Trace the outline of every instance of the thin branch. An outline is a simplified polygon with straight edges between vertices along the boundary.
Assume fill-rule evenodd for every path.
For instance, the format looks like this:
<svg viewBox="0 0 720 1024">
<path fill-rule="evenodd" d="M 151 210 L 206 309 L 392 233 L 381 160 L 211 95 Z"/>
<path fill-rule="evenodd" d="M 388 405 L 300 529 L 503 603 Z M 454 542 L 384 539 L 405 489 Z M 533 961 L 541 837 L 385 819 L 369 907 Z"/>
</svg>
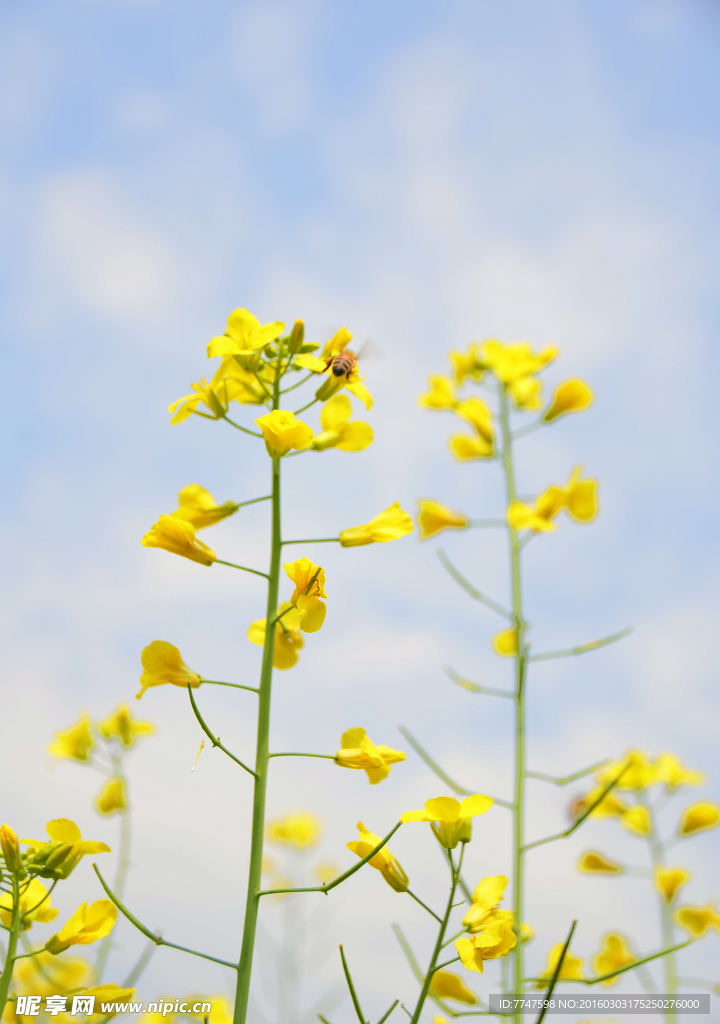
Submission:
<svg viewBox="0 0 720 1024">
<path fill-rule="evenodd" d="M 577 919 L 572 922 L 571 928 L 556 965 L 547 991 L 546 1000 L 536 1021 L 536 1024 L 541 1024 L 547 1012 L 548 1006 L 559 977 L 563 963 L 572 939 L 573 934 L 577 924 Z"/>
<path fill-rule="evenodd" d="M 523 846 L 521 850 L 525 851 L 552 841 L 570 836 L 589 816 L 611 790 L 615 788 L 629 767 L 629 762 L 626 763 L 619 775 L 604 789 L 598 797 L 574 823 L 566 830 L 562 832 L 531 843 Z"/>
<path fill-rule="evenodd" d="M 412 898 L 430 914 L 440 923 L 442 924 L 442 919 L 433 911 L 418 897 L 410 890 L 408 888 L 406 891 L 408 895 Z"/>
<path fill-rule="evenodd" d="M 444 670 L 450 679 L 455 683 L 468 691 L 512 699 L 516 699 L 514 692 L 498 688 L 486 687 L 471 682 L 465 679 L 448 666 Z"/>
<path fill-rule="evenodd" d="M 525 426 L 511 433 L 511 439 L 516 440 L 533 432 L 543 426 L 548 424 L 541 418 L 540 418 Z"/>
<path fill-rule="evenodd" d="M 210 680 L 201 677 L 202 684 L 218 685 L 235 688 L 237 688 L 258 694 L 259 690 L 256 688 L 239 684 Z"/>
<path fill-rule="evenodd" d="M 528 656 L 528 662 L 540 661 L 580 655 L 600 648 L 620 640 L 633 632 L 634 627 L 628 627 L 620 631 L 607 637 L 578 646 L 572 648 L 556 651 L 547 652 Z"/>
<path fill-rule="evenodd" d="M 339 947 L 343 969 L 350 993 L 353 1004 L 360 1024 L 368 1024 L 360 1006 L 358 998 L 353 983 L 349 969 L 344 952 L 343 946 L 341 943 Z"/>
<path fill-rule="evenodd" d="M 473 599 L 477 600 L 501 616 L 513 623 L 515 622 L 515 615 L 497 602 L 478 591 L 456 568 L 450 561 L 442 550 L 439 548 L 437 553 L 440 560 L 444 567 L 453 578 Z"/>
<path fill-rule="evenodd" d="M 606 759 L 568 776 L 558 777 L 539 772 L 528 771 L 524 772 L 526 776 L 562 787 L 598 770 L 608 763 L 610 759 Z"/>
<path fill-rule="evenodd" d="M 339 542 L 339 535 L 338 537 L 324 538 L 296 539 L 298 540 L 286 540 L 281 542 L 283 547 L 290 544 L 309 543 L 316 543 Z"/>
<path fill-rule="evenodd" d="M 258 777 L 257 773 L 245 764 L 225 747 L 220 741 L 219 737 L 213 736 L 199 711 L 192 692 L 192 688 L 189 682 L 187 688 L 193 710 L 196 717 L 201 727 L 212 743 L 213 747 L 219 747 L 225 754 L 246 771 L 257 779 Z"/>
<path fill-rule="evenodd" d="M 255 432 L 238 424 L 231 419 L 225 414 L 222 418 L 231 425 L 237 429 L 248 434 L 259 438 L 263 437 L 262 433 Z"/>
<path fill-rule="evenodd" d="M 390 1016 L 394 1010 L 399 1004 L 399 1000 L 396 999 L 393 1003 L 388 1010 L 378 1022 L 378 1024 L 384 1024 Z"/>
<path fill-rule="evenodd" d="M 280 391 L 281 395 L 285 394 L 299 387 L 310 379 L 315 375 L 314 371 L 310 371 L 308 375 L 295 384 L 286 389 Z"/>
<path fill-rule="evenodd" d="M 272 495 L 269 495 L 239 503 L 237 507 L 240 508 L 249 505 L 267 500 L 271 500 Z"/>
<path fill-rule="evenodd" d="M 399 730 L 408 741 L 418 754 L 443 782 L 457 794 L 463 796 L 467 796 L 472 795 L 474 791 L 460 786 L 452 780 L 424 749 L 405 726 L 400 726 Z M 513 809 L 514 805 L 508 801 L 492 797 L 493 801 L 499 805 L 509 809 Z"/>
<path fill-rule="evenodd" d="M 291 888 L 259 891 L 257 895 L 261 896 L 288 893 L 311 892 L 320 892 L 327 893 L 360 869 L 380 851 L 387 843 L 401 826 L 402 822 L 398 822 L 393 828 L 381 841 L 377 846 L 373 849 L 355 865 L 329 883 L 317 887 L 301 888 Z"/>
<path fill-rule="evenodd" d="M 336 760 L 336 755 L 327 755 L 311 753 L 285 752 L 281 752 L 277 753 L 269 753 L 267 758 L 292 756 L 293 757 L 307 757 L 327 759 Z"/>
<path fill-rule="evenodd" d="M 247 567 L 216 558 L 216 563 L 221 564 L 264 577 L 264 578 L 269 579 L 269 575 L 263 572 Z"/>
<path fill-rule="evenodd" d="M 189 953 L 233 969 L 237 971 L 237 964 L 226 961 L 219 958 L 166 941 L 160 936 L 156 935 L 138 921 L 120 901 L 111 890 L 102 876 L 96 864 L 92 863 L 93 868 L 103 888 L 110 899 L 126 918 L 140 931 L 157 946 L 165 946 Z"/>
<path fill-rule="evenodd" d="M 434 967 L 431 973 L 434 973 L 460 960 L 459 956 L 454 957 L 454 958 Z"/>
<path fill-rule="evenodd" d="M 302 412 L 309 408 L 316 403 L 319 399 L 315 398 L 304 406 L 294 412 L 293 415 L 296 416 Z"/>
</svg>

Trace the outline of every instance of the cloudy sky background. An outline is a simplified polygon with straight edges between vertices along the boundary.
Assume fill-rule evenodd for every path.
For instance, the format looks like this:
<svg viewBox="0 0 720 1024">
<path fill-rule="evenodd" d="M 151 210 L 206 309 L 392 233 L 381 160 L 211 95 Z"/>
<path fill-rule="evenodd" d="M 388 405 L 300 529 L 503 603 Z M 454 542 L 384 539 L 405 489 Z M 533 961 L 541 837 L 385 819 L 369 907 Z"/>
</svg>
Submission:
<svg viewBox="0 0 720 1024">
<path fill-rule="evenodd" d="M 717 726 L 718 514 L 718 110 L 720 15 L 703 0 L 620 0 L 603 3 L 505 2 L 189 2 L 185 0 L 6 0 L 0 11 L 0 223 L 3 239 L 0 295 L 5 375 L 1 518 L 5 550 L 1 624 L 3 817 L 22 835 L 39 835 L 49 817 L 73 817 L 88 836 L 116 845 L 116 825 L 91 809 L 100 781 L 79 766 L 50 764 L 45 745 L 83 709 L 100 718 L 126 700 L 158 729 L 134 757 L 135 846 L 127 900 L 142 921 L 174 940 L 232 960 L 239 950 L 250 809 L 250 782 L 215 750 L 190 774 L 201 736 L 182 692 L 159 689 L 135 704 L 140 649 L 157 637 L 178 644 L 187 663 L 207 677 L 253 683 L 261 658 L 244 633 L 264 607 L 262 582 L 217 565 L 210 570 L 138 545 L 142 535 L 188 482 L 204 484 L 220 501 L 249 499 L 267 491 L 268 461 L 262 450 L 227 426 L 194 420 L 171 429 L 165 407 L 209 369 L 204 347 L 234 307 L 247 306 L 263 320 L 303 318 L 318 341 L 342 323 L 383 352 L 367 368 L 376 443 L 362 455 L 332 452 L 287 463 L 283 516 L 289 536 L 324 536 L 368 519 L 395 500 L 412 511 L 419 497 L 437 497 L 477 517 L 503 514 L 499 470 L 491 464 L 455 464 L 447 451 L 452 419 L 416 405 L 429 373 L 446 370 L 446 352 L 485 337 L 558 344 L 563 356 L 546 374 L 548 387 L 572 375 L 587 378 L 598 396 L 592 410 L 528 437 L 519 456 L 523 493 L 563 481 L 578 462 L 601 481 L 602 516 L 590 527 L 567 522 L 526 552 L 527 606 L 537 650 L 576 644 L 634 624 L 634 635 L 606 651 L 533 668 L 529 702 L 531 767 L 561 775 L 636 745 L 653 754 L 669 749 L 710 777 L 701 795 L 718 800 Z M 407 724 L 463 785 L 509 797 L 510 717 L 506 702 L 465 694 L 443 676 L 445 664 L 486 685 L 509 685 L 509 669 L 490 649 L 500 621 L 468 599 L 443 572 L 434 544 L 409 540 L 357 550 L 306 549 L 326 566 L 330 611 L 321 635 L 309 636 L 298 668 L 276 676 L 272 747 L 334 752 L 343 729 L 362 724 L 376 741 L 404 746 L 396 726 Z M 589 845 L 644 864 L 645 846 L 612 823 L 599 822 L 530 856 L 527 918 L 538 930 L 527 957 L 534 971 L 577 916 L 576 953 L 591 958 L 604 932 L 621 928 L 643 952 L 660 948 L 655 899 L 646 882 L 582 878 L 573 865 Z M 424 959 L 432 941 L 421 910 L 366 869 L 316 909 L 327 928 L 313 946 L 326 961 L 306 984 L 304 1007 L 340 974 L 335 945 L 344 941 L 368 1013 L 378 1018 L 394 997 L 412 1002 L 417 989 L 389 928 L 400 920 Z M 269 813 L 305 806 L 326 821 L 319 856 L 346 868 L 357 819 L 384 835 L 401 813 L 443 789 L 413 754 L 380 788 L 319 760 L 273 764 Z M 160 949 L 143 979 L 139 994 L 231 991 L 227 970 Z M 441 540 L 478 587 L 507 600 L 507 561 L 499 537 L 475 531 Z M 267 555 L 267 507 L 259 504 L 203 536 L 222 557 L 263 567 Z M 254 699 L 204 688 L 198 698 L 209 723 L 240 756 L 252 757 Z M 416 891 L 439 905 L 446 881 L 427 830 L 410 826 L 392 844 Z M 469 881 L 509 870 L 508 812 L 496 807 L 478 823 L 469 858 Z M 718 899 L 717 836 L 707 835 L 677 851 L 676 861 L 693 869 L 687 901 Z M 530 835 L 558 830 L 582 784 L 559 791 L 538 783 L 531 786 Z M 87 864 L 57 896 L 63 914 L 102 894 Z M 718 939 L 714 936 L 685 959 L 684 973 L 718 979 Z M 143 940 L 123 924 L 111 980 L 119 982 Z M 280 908 L 269 907 L 264 926 L 280 935 Z M 494 967 L 474 988 L 490 992 Z M 331 1019 L 350 1020 L 348 1001 Z"/>
</svg>

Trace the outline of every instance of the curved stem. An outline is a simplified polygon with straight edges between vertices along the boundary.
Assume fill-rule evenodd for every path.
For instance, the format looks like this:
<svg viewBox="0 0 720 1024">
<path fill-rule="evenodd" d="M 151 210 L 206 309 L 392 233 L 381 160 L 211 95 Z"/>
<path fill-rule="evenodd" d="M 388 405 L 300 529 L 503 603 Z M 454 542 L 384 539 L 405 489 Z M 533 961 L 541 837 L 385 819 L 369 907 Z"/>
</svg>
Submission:
<svg viewBox="0 0 720 1024">
<path fill-rule="evenodd" d="M 223 418 L 224 420 L 237 429 L 245 433 L 255 437 L 261 438 L 263 437 L 262 433 L 255 432 L 238 424 L 225 415 Z"/>
<path fill-rule="evenodd" d="M 239 961 L 233 1024 L 246 1024 L 247 1011 L 260 897 L 265 819 L 273 665 L 276 627 L 273 623 L 277 613 L 282 544 L 281 519 L 281 475 L 280 458 L 272 457 L 272 532 L 266 614 L 267 627 L 264 641 L 259 693 L 253 810 L 247 892 L 241 951 Z M 273 410 L 278 410 L 280 403 L 280 374 L 283 346 L 279 343 L 273 386 Z"/>
<path fill-rule="evenodd" d="M 294 412 L 293 415 L 296 416 L 318 402 L 320 400 L 315 398 L 304 406 Z"/>
<path fill-rule="evenodd" d="M 234 684 L 226 682 L 210 680 L 201 677 L 201 681 L 203 684 L 216 685 L 241 689 L 258 694 L 259 690 L 256 688 L 239 684 Z"/>
<path fill-rule="evenodd" d="M 642 793 L 639 798 L 647 809 L 650 820 L 651 830 L 647 837 L 654 870 L 665 868 L 665 848 L 658 835 L 654 811 Z M 673 946 L 674 940 L 674 930 L 670 907 L 665 901 L 662 893 L 658 892 L 658 897 L 661 925 L 663 946 L 669 948 Z M 665 993 L 674 997 L 677 990 L 677 973 L 674 952 L 669 952 L 664 960 L 665 976 Z M 667 1012 L 667 1024 L 674 1024 L 677 1015 L 673 1009 Z"/>
<path fill-rule="evenodd" d="M 282 757 L 306 757 L 336 760 L 336 755 L 327 755 L 312 753 L 290 752 L 280 752 L 276 753 L 269 753 L 267 758 Z"/>
<path fill-rule="evenodd" d="M 20 899 L 19 887 L 17 877 L 12 875 L 12 896 L 13 902 L 7 952 L 2 973 L 0 977 L 0 1020 L 6 1004 L 16 956 L 17 943 L 21 928 Z"/>
<path fill-rule="evenodd" d="M 192 692 L 192 688 L 189 682 L 187 688 L 193 710 L 198 721 L 205 733 L 211 741 L 213 747 L 217 747 L 221 750 L 236 763 L 246 771 L 257 778 L 256 772 L 245 764 L 227 749 L 220 741 L 219 737 L 216 737 L 212 734 L 199 711 Z"/>
<path fill-rule="evenodd" d="M 436 964 L 443 946 L 444 937 L 453 907 L 453 901 L 459 878 L 465 847 L 462 843 L 458 866 L 456 870 L 452 859 L 452 855 L 448 850 L 448 859 L 451 870 L 451 884 L 449 897 L 445 913 L 439 929 L 437 938 L 429 966 L 425 977 L 420 995 L 412 1019 L 412 1024 L 418 1024 L 432 981 L 435 971 L 441 969 Z"/>
<path fill-rule="evenodd" d="M 268 574 L 258 570 L 243 566 L 220 559 L 215 558 L 216 563 L 225 565 L 231 567 L 257 575 L 261 576 L 269 580 Z"/>
<path fill-rule="evenodd" d="M 279 392 L 284 395 L 294 390 L 311 379 L 315 374 L 313 370 L 308 375 L 295 384 Z"/>
<path fill-rule="evenodd" d="M 152 932 L 145 926 L 126 908 L 109 887 L 102 876 L 96 864 L 92 863 L 93 868 L 103 888 L 110 899 L 121 912 L 137 929 L 158 946 L 165 946 L 197 956 L 236 970 L 236 964 L 221 959 L 168 941 Z"/>
<path fill-rule="evenodd" d="M 288 540 L 282 541 L 282 545 L 285 546 L 290 544 L 309 543 L 318 543 L 339 542 L 340 538 L 339 537 L 323 538 L 316 538 L 292 540 Z"/>
</svg>

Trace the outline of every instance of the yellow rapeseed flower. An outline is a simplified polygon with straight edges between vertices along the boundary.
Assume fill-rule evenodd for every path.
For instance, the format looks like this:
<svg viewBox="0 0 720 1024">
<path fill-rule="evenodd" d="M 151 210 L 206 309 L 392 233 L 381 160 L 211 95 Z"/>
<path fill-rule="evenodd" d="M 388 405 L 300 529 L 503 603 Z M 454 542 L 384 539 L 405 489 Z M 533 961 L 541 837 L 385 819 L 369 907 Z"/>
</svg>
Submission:
<svg viewBox="0 0 720 1024">
<path fill-rule="evenodd" d="M 516 656 L 518 649 L 518 643 L 517 630 L 513 627 L 512 629 L 502 632 L 494 637 L 493 646 L 497 654 L 506 657 Z"/>
<path fill-rule="evenodd" d="M 292 563 L 285 563 L 283 567 L 287 575 L 296 586 L 291 598 L 291 603 L 298 610 L 298 623 L 301 631 L 311 633 L 318 631 L 324 622 L 327 607 L 320 598 L 328 598 L 324 589 L 325 579 L 324 569 L 314 564 L 308 558 L 304 557 Z"/>
<path fill-rule="evenodd" d="M 378 542 L 386 542 L 401 538 L 408 534 L 413 532 L 414 527 L 411 517 L 401 509 L 398 501 L 367 523 L 341 531 L 339 536 L 340 544 L 344 547 L 361 546 Z"/>
<path fill-rule="evenodd" d="M 419 404 L 427 408 L 435 410 L 453 410 L 457 407 L 458 403 L 452 383 L 448 378 L 440 375 L 432 375 L 429 377 L 430 385 L 430 391 L 419 398 Z"/>
<path fill-rule="evenodd" d="M 460 461 L 467 461 L 471 460 L 489 458 L 494 455 L 494 449 L 493 444 L 488 442 L 481 436 L 471 437 L 461 434 L 452 436 L 449 443 L 452 454 Z"/>
<path fill-rule="evenodd" d="M 263 347 L 278 338 L 284 329 L 284 322 L 272 322 L 261 326 L 257 318 L 244 308 L 238 308 L 232 312 L 228 318 L 226 330 L 222 336 L 213 337 L 208 344 L 207 351 L 208 358 L 219 356 L 250 353 Z"/>
<path fill-rule="evenodd" d="M 131 748 L 138 736 L 149 735 L 154 733 L 154 726 L 149 722 L 133 719 L 127 704 L 122 704 L 106 719 L 98 724 L 98 730 L 105 739 L 118 738 L 125 748 Z"/>
<path fill-rule="evenodd" d="M 479 931 L 488 921 L 501 902 L 508 880 L 505 875 L 487 877 L 482 880 L 473 892 L 471 906 L 461 922 L 470 933 Z"/>
<path fill-rule="evenodd" d="M 468 527 L 469 521 L 465 516 L 434 500 L 420 500 L 418 522 L 421 540 L 425 540 L 445 529 L 463 529 Z"/>
<path fill-rule="evenodd" d="M 275 626 L 273 661 L 274 668 L 281 670 L 289 669 L 297 663 L 299 650 L 303 648 L 304 642 L 300 631 L 300 616 L 298 609 L 293 607 L 290 602 L 285 602 L 278 608 L 278 616 L 282 616 Z M 251 623 L 246 636 L 250 642 L 260 646 L 264 646 L 266 633 L 266 618 Z"/>
<path fill-rule="evenodd" d="M 641 805 L 637 805 L 628 808 L 620 815 L 620 819 L 625 827 L 639 835 L 649 835 L 652 830 L 651 825 L 651 821 L 648 809 Z"/>
<path fill-rule="evenodd" d="M 212 384 L 208 385 L 204 377 L 200 381 L 191 384 L 192 393 L 182 397 L 172 403 L 168 408 L 168 412 L 174 414 L 171 419 L 171 425 L 175 425 L 185 420 L 196 411 L 197 407 L 201 402 L 207 407 L 214 418 L 219 419 L 225 414 L 226 410 L 213 389 Z"/>
<path fill-rule="evenodd" d="M 119 1012 L 115 1009 L 108 1013 L 104 1013 L 101 1008 L 103 1004 L 113 1006 L 128 1003 L 136 992 L 135 988 L 124 988 L 112 983 L 105 983 L 98 986 L 81 989 L 77 994 L 95 997 L 95 1005 L 99 1008 L 92 1014 L 88 1015 L 85 1019 L 86 1024 L 98 1024 L 102 1021 L 115 1016 Z"/>
<path fill-rule="evenodd" d="M 593 964 L 594 970 L 598 976 L 604 975 L 633 963 L 637 958 L 631 951 L 624 937 L 618 934 L 613 933 L 605 935 L 602 950 L 594 957 Z M 612 986 L 620 979 L 616 976 L 601 983 L 606 986 Z"/>
<path fill-rule="evenodd" d="M 199 687 L 202 681 L 202 677 L 187 666 L 182 659 L 178 648 L 165 641 L 155 640 L 142 650 L 141 657 L 143 672 L 140 678 L 141 689 L 135 699 L 140 699 L 146 690 L 152 687 L 169 684 L 184 688 L 189 684 L 194 688 Z"/>
<path fill-rule="evenodd" d="M 33 855 L 28 861 L 28 869 L 36 870 L 35 865 L 43 867 L 37 873 L 45 877 L 66 879 L 84 856 L 112 851 L 104 842 L 83 840 L 78 826 L 69 819 L 59 818 L 47 822 L 46 829 L 50 841 L 40 841 L 26 838 L 19 841 L 33 848 Z"/>
<path fill-rule="evenodd" d="M 659 868 L 655 870 L 655 885 L 662 895 L 664 899 L 665 903 L 669 904 L 673 902 L 678 891 L 690 878 L 690 873 L 681 868 L 671 869 Z"/>
<path fill-rule="evenodd" d="M 542 382 L 536 378 L 531 376 L 519 378 L 509 383 L 507 387 L 509 392 L 512 397 L 517 408 L 523 410 L 535 410 L 541 408 L 542 404 L 541 398 L 542 386 Z"/>
<path fill-rule="evenodd" d="M 506 955 L 517 944 L 517 938 L 512 927 L 512 923 L 502 917 L 491 920 L 476 934 L 464 936 L 455 942 L 455 946 L 465 968 L 482 974 L 484 961 L 498 958 Z"/>
<path fill-rule="evenodd" d="M 95 806 L 100 813 L 107 816 L 123 811 L 127 808 L 124 780 L 121 778 L 116 778 L 108 781 L 103 787 L 95 802 Z"/>
<path fill-rule="evenodd" d="M 268 372 L 269 368 L 260 366 L 259 352 L 252 355 L 246 353 L 242 355 L 225 356 L 210 382 L 209 388 L 221 405 L 223 412 L 227 410 L 231 401 L 235 401 L 243 405 L 253 404 L 262 406 L 267 398 L 269 387 L 264 387 L 258 377 L 266 379 L 268 386 L 271 382 Z M 246 362 L 246 367 L 240 364 Z"/>
<path fill-rule="evenodd" d="M 664 782 L 668 789 L 673 790 L 682 785 L 701 785 L 706 777 L 701 773 L 684 767 L 678 758 L 673 753 L 665 753 L 658 756 L 656 760 L 656 766 L 658 770 L 658 781 Z"/>
<path fill-rule="evenodd" d="M 563 960 L 558 978 L 568 980 L 578 980 L 583 977 L 582 970 L 583 960 L 571 954 L 569 948 Z M 549 951 L 546 970 L 539 978 L 550 980 L 555 971 L 565 944 L 560 942 Z M 535 988 L 542 989 L 548 986 L 539 980 Z"/>
<path fill-rule="evenodd" d="M 90 726 L 90 719 L 88 715 L 82 715 L 79 722 L 65 731 L 57 733 L 54 742 L 48 747 L 48 751 L 53 757 L 72 759 L 87 763 L 90 759 L 90 753 L 95 745 Z"/>
<path fill-rule="evenodd" d="M 344 768 L 365 770 L 371 785 L 376 785 L 388 777 L 392 765 L 406 760 L 405 753 L 388 747 L 384 745 L 375 746 L 367 735 L 363 728 L 354 728 L 345 731 L 341 738 L 341 749 L 337 751 L 335 763 Z"/>
<path fill-rule="evenodd" d="M 268 840 L 292 846 L 299 849 L 315 846 L 321 833 L 321 825 L 319 819 L 305 811 L 290 812 L 283 819 L 274 819 L 269 822 L 267 829 L 267 836 Z"/>
<path fill-rule="evenodd" d="M 387 883 L 397 892 L 406 892 L 409 884 L 408 878 L 398 861 L 390 852 L 386 845 L 366 863 L 380 871 Z M 362 822 L 358 822 L 357 827 L 359 834 L 359 840 L 346 844 L 348 849 L 352 851 L 361 859 L 368 855 L 381 841 L 381 837 L 369 832 Z"/>
<path fill-rule="evenodd" d="M 33 923 L 46 923 L 55 919 L 59 913 L 58 908 L 53 907 L 47 889 L 37 878 L 33 878 L 23 887 L 20 898 L 20 910 L 23 931 L 31 928 Z M 11 927 L 12 918 L 13 900 L 10 893 L 0 893 L 0 922 L 7 928 Z"/>
<path fill-rule="evenodd" d="M 514 530 L 531 529 L 535 532 L 548 532 L 555 529 L 554 520 L 561 511 L 565 510 L 575 520 L 581 522 L 591 522 L 598 513 L 597 482 L 591 479 L 580 480 L 581 467 L 576 467 L 565 486 L 553 485 L 540 495 L 533 506 L 516 500 L 511 503 L 507 512 L 508 523 Z"/>
<path fill-rule="evenodd" d="M 720 809 L 717 805 L 706 802 L 701 802 L 688 807 L 683 815 L 680 827 L 680 835 L 687 836 L 699 831 L 716 827 L 720 821 Z"/>
<path fill-rule="evenodd" d="M 471 398 L 457 403 L 454 410 L 457 415 L 473 426 L 479 436 L 492 446 L 494 437 L 492 423 L 492 413 L 486 403 L 477 398 Z"/>
<path fill-rule="evenodd" d="M 45 950 L 33 956 L 26 958 L 16 964 L 13 979 L 21 993 L 34 994 L 45 996 L 79 989 L 80 985 L 90 972 L 90 964 L 82 958 L 71 959 L 65 958 L 57 959 Z M 17 1020 L 22 1024 L 21 1019 Z"/>
<path fill-rule="evenodd" d="M 195 530 L 191 523 L 162 514 L 159 519 L 144 536 L 140 542 L 143 546 L 159 548 L 186 558 L 203 565 L 210 566 L 216 561 L 216 555 L 208 546 L 196 539 Z"/>
<path fill-rule="evenodd" d="M 476 1005 L 478 1000 L 475 994 L 465 986 L 460 977 L 452 973 L 444 970 L 439 970 L 434 972 L 430 986 L 430 991 L 437 997 L 443 999 L 452 999 L 467 1005 Z"/>
<path fill-rule="evenodd" d="M 537 353 L 533 352 L 530 345 L 526 343 L 505 344 L 496 340 L 490 340 L 484 343 L 481 353 L 481 361 L 502 383 L 509 385 L 529 377 L 542 369 L 558 355 L 557 347 L 549 346 Z"/>
<path fill-rule="evenodd" d="M 481 380 L 487 369 L 483 366 L 478 354 L 477 343 L 472 343 L 465 354 L 454 351 L 449 352 L 449 358 L 453 368 L 453 377 L 456 385 L 461 385 L 469 377 L 477 381 Z"/>
<path fill-rule="evenodd" d="M 171 514 L 172 518 L 182 520 L 191 524 L 196 531 L 211 526 L 238 512 L 239 504 L 229 501 L 217 506 L 215 500 L 209 492 L 198 484 L 190 484 L 181 490 L 178 495 L 179 508 Z"/>
<path fill-rule="evenodd" d="M 600 873 L 615 874 L 622 873 L 623 868 L 600 853 L 595 851 L 587 851 L 583 855 L 578 863 L 578 870 L 588 873 Z"/>
<path fill-rule="evenodd" d="M 443 847 L 453 850 L 459 842 L 470 842 L 472 834 L 472 818 L 485 813 L 493 804 L 493 799 L 486 795 L 475 794 L 465 798 L 460 802 L 451 797 L 439 797 L 426 801 L 424 809 L 405 812 L 401 818 L 401 822 L 420 822 L 437 823 L 437 831 L 433 830 Z"/>
<path fill-rule="evenodd" d="M 349 422 L 352 409 L 350 401 L 345 394 L 337 394 L 325 403 L 320 414 L 320 420 L 323 432 L 314 436 L 312 443 L 313 450 L 321 451 L 331 447 L 346 451 L 356 452 L 366 449 L 373 441 L 373 431 L 370 425 L 361 421 Z"/>
<path fill-rule="evenodd" d="M 288 454 L 291 449 L 303 450 L 310 446 L 313 438 L 313 431 L 309 426 L 300 420 L 296 420 L 294 414 L 287 410 L 277 409 L 255 420 L 256 425 L 261 429 L 265 442 L 267 453 L 272 457 L 282 457 Z"/>
<path fill-rule="evenodd" d="M 23 868 L 23 864 L 19 848 L 19 841 L 17 835 L 11 827 L 3 823 L 0 827 L 0 845 L 7 870 L 14 873 L 22 872 Z"/>
<path fill-rule="evenodd" d="M 638 791 L 643 790 L 656 783 L 659 777 L 658 768 L 645 755 L 641 750 L 631 750 L 623 759 L 605 766 L 595 775 L 601 786 L 609 785 L 622 771 L 623 773 L 617 785 L 618 790 Z M 627 768 L 623 771 L 625 764 Z"/>
<path fill-rule="evenodd" d="M 572 379 L 562 383 L 557 387 L 550 405 L 543 416 L 543 421 L 550 423 L 565 414 L 584 410 L 593 402 L 593 392 L 582 380 Z"/>
<path fill-rule="evenodd" d="M 686 906 L 679 909 L 675 916 L 676 922 L 689 931 L 693 936 L 698 937 L 702 936 L 711 928 L 720 934 L 720 916 L 714 906 L 709 904 L 703 907 Z"/>
<path fill-rule="evenodd" d="M 103 899 L 94 903 L 88 908 L 87 900 L 80 906 L 59 932 L 50 938 L 45 945 L 46 950 L 55 955 L 76 944 L 85 945 L 107 936 L 114 926 L 117 918 L 117 908 L 111 900 Z"/>
</svg>

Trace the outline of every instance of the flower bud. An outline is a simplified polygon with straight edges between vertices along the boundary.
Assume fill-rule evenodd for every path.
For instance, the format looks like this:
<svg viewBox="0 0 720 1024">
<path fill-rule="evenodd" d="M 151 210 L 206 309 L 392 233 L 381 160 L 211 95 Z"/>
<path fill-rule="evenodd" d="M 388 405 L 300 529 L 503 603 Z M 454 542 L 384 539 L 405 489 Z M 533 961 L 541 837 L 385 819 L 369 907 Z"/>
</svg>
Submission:
<svg viewBox="0 0 720 1024">
<path fill-rule="evenodd" d="M 24 868 L 19 848 L 18 839 L 15 833 L 9 826 L 2 824 L 0 827 L 0 843 L 7 868 L 11 872 L 17 874 L 24 873 Z"/>
<path fill-rule="evenodd" d="M 299 352 L 303 346 L 304 338 L 304 324 L 302 320 L 296 320 L 289 337 L 288 346 L 288 350 L 289 354 L 293 355 Z"/>
</svg>

